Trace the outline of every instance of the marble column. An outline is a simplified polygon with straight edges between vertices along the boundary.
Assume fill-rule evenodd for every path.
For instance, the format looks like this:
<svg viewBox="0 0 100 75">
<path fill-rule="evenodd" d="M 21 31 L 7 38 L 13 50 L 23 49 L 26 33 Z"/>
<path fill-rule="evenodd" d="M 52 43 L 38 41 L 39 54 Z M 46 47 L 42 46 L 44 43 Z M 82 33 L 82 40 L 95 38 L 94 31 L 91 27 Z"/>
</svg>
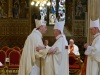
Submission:
<svg viewBox="0 0 100 75">
<path fill-rule="evenodd" d="M 99 18 L 100 18 L 100 3 L 99 5 L 100 1 L 100 0 L 88 0 L 88 17 L 87 21 L 88 19 L 87 23 L 88 27 L 87 25 L 88 29 L 88 33 L 87 42 L 90 43 L 92 42 L 93 36 L 93 34 L 92 36 L 89 30 L 90 24 L 90 18 L 91 20 L 95 20 Z"/>
<path fill-rule="evenodd" d="M 8 0 L 8 18 L 12 18 L 13 16 L 12 10 L 13 8 L 13 0 Z"/>
</svg>

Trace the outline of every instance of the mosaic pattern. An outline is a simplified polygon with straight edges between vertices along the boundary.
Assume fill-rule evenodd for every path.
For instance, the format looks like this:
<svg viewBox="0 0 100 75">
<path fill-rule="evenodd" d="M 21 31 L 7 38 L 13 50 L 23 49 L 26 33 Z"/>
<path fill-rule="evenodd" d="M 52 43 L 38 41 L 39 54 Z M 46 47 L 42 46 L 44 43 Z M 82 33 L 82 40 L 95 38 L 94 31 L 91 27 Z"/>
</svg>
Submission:
<svg viewBox="0 0 100 75">
<path fill-rule="evenodd" d="M 49 23 L 50 25 L 54 25 L 55 24 L 56 14 L 56 0 L 51 0 L 51 7 L 49 13 Z"/>
<path fill-rule="evenodd" d="M 40 11 L 40 15 L 42 20 L 46 20 L 45 19 L 47 15 L 47 7 L 45 6 L 41 8 L 43 9 L 41 10 Z"/>
<path fill-rule="evenodd" d="M 59 16 L 59 20 L 61 21 L 65 20 L 65 0 L 60 0 L 59 3 L 59 8 L 58 12 Z"/>
</svg>

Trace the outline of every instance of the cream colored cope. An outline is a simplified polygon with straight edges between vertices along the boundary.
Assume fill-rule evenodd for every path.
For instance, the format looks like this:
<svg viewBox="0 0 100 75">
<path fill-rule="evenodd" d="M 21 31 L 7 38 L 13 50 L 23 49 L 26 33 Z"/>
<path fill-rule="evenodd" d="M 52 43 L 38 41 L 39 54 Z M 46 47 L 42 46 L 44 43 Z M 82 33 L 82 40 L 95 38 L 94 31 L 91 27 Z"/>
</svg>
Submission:
<svg viewBox="0 0 100 75">
<path fill-rule="evenodd" d="M 40 58 L 45 56 L 46 55 L 48 50 L 46 49 L 41 50 L 38 52 L 36 51 L 36 47 L 39 46 L 44 46 L 42 40 L 42 35 L 40 31 L 38 30 L 36 30 L 36 27 L 27 38 L 25 42 L 23 50 L 22 55 L 20 60 L 19 71 L 18 75 L 40 75 Z M 38 20 L 36 21 L 40 23 L 37 25 L 37 28 L 41 26 L 42 25 L 46 25 L 45 22 L 42 21 L 42 23 L 40 19 L 40 21 Z"/>
</svg>

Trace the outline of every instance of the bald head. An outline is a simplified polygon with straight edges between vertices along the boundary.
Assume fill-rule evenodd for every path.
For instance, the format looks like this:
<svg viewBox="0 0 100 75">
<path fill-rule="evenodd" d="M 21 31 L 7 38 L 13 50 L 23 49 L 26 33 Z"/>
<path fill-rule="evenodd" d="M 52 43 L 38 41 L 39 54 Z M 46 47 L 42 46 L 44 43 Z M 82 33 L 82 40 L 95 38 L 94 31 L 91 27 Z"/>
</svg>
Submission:
<svg viewBox="0 0 100 75">
<path fill-rule="evenodd" d="M 69 42 L 70 45 L 73 45 L 74 44 L 74 40 L 72 39 L 70 39 Z"/>
<path fill-rule="evenodd" d="M 47 46 L 48 44 L 48 40 L 44 40 L 44 45 Z"/>
</svg>

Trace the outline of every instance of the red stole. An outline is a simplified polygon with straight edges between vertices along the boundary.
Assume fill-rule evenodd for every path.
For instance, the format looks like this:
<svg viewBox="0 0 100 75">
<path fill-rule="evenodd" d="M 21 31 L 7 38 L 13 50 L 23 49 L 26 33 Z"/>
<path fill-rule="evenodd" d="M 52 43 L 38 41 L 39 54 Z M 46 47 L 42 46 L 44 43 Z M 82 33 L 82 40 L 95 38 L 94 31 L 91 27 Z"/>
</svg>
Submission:
<svg viewBox="0 0 100 75">
<path fill-rule="evenodd" d="M 74 49 L 74 46 L 70 46 L 70 53 L 73 53 Z"/>
</svg>

